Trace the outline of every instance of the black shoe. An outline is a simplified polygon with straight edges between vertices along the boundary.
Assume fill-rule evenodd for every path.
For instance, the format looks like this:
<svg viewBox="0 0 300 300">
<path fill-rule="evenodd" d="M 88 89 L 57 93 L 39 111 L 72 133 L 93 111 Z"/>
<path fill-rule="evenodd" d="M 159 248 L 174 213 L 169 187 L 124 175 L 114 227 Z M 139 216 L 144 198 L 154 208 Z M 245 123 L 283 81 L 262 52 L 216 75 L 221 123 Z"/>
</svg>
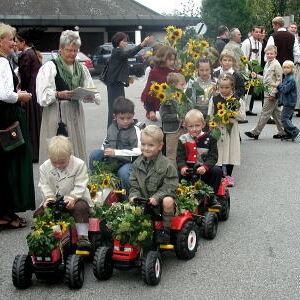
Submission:
<svg viewBox="0 0 300 300">
<path fill-rule="evenodd" d="M 282 136 L 281 140 L 283 141 L 284 140 L 288 140 L 293 138 L 294 137 L 290 134 L 285 134 L 287 135 Z"/>
<path fill-rule="evenodd" d="M 282 135 L 278 134 L 274 134 L 276 135 L 273 135 L 273 139 L 282 139 L 286 136 L 288 136 L 286 134 Z"/>
<path fill-rule="evenodd" d="M 243 124 L 248 123 L 248 120 L 238 120 L 239 125 L 240 124 Z"/>
<path fill-rule="evenodd" d="M 253 111 L 247 111 L 246 114 L 248 116 L 257 116 L 257 114 L 252 112 Z"/>
<path fill-rule="evenodd" d="M 259 136 L 258 135 L 254 135 L 253 133 L 249 131 L 250 132 L 244 132 L 245 135 L 251 138 L 255 138 L 253 139 L 257 140 Z"/>
<path fill-rule="evenodd" d="M 170 244 L 170 228 L 166 227 L 162 227 L 164 228 L 155 231 L 155 235 L 156 239 L 155 239 L 157 244 Z"/>
<path fill-rule="evenodd" d="M 267 122 L 267 124 L 275 124 L 275 123 L 274 119 L 270 118 Z"/>
<path fill-rule="evenodd" d="M 209 205 L 210 208 L 221 209 L 222 207 L 219 202 L 214 198 L 216 197 L 214 197 L 210 200 Z"/>
</svg>

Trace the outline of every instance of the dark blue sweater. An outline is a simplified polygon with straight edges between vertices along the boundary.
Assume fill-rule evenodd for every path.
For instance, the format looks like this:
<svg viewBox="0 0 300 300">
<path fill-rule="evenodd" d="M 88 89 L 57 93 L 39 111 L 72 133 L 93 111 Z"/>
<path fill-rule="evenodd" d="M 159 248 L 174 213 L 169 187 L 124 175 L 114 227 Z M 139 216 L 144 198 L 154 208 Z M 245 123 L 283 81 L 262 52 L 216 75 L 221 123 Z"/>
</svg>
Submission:
<svg viewBox="0 0 300 300">
<path fill-rule="evenodd" d="M 284 78 L 282 82 L 278 87 L 279 95 L 279 99 L 278 104 L 280 105 L 293 107 L 296 105 L 297 99 L 297 91 L 295 79 L 293 74 L 289 74 L 284 77 Z"/>
</svg>

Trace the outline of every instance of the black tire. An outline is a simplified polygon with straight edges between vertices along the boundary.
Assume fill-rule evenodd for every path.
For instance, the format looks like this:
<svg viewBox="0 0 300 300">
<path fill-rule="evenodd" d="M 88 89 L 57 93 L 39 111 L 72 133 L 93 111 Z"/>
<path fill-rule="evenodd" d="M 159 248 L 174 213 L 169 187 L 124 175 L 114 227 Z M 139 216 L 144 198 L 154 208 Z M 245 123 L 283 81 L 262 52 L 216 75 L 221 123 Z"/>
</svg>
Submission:
<svg viewBox="0 0 300 300">
<path fill-rule="evenodd" d="M 184 225 L 177 235 L 177 239 L 175 249 L 176 256 L 180 259 L 183 259 L 188 260 L 194 257 L 198 247 L 198 238 L 197 229 L 195 223 L 192 221 L 188 220 Z"/>
<path fill-rule="evenodd" d="M 162 270 L 162 262 L 160 254 L 158 251 L 152 251 L 152 250 L 147 253 L 146 257 L 142 261 L 141 271 L 142 273 L 142 278 L 145 283 L 149 285 L 155 286 L 156 285 L 160 282 L 161 278 Z"/>
<path fill-rule="evenodd" d="M 221 221 L 225 221 L 229 218 L 230 210 L 230 195 L 228 189 L 226 189 L 226 191 L 225 195 L 219 198 L 218 197 L 218 201 L 222 207 L 221 206 L 221 210 L 219 214 L 219 218 Z"/>
<path fill-rule="evenodd" d="M 32 283 L 32 264 L 31 257 L 28 255 L 17 255 L 14 260 L 12 270 L 12 277 L 13 285 L 17 288 L 21 289 L 25 289 L 29 287 Z"/>
<path fill-rule="evenodd" d="M 113 272 L 112 252 L 112 248 L 108 247 L 99 247 L 96 252 L 94 256 L 93 265 L 93 272 L 95 277 L 100 280 L 106 280 L 110 278 L 112 276 Z"/>
<path fill-rule="evenodd" d="M 207 212 L 205 215 L 204 223 L 203 224 L 204 228 L 203 233 L 204 238 L 209 239 L 214 239 L 217 233 L 218 225 L 218 217 L 216 213 L 214 212 Z"/>
<path fill-rule="evenodd" d="M 74 254 L 68 256 L 66 264 L 66 271 L 65 276 L 66 282 L 70 288 L 75 289 L 79 289 L 83 286 L 84 278 L 84 262 L 83 257 L 79 255 Z"/>
<path fill-rule="evenodd" d="M 98 247 L 102 246 L 103 243 L 102 238 L 102 234 L 99 232 L 89 232 L 89 240 L 91 244 L 91 250 L 95 253 Z"/>
</svg>

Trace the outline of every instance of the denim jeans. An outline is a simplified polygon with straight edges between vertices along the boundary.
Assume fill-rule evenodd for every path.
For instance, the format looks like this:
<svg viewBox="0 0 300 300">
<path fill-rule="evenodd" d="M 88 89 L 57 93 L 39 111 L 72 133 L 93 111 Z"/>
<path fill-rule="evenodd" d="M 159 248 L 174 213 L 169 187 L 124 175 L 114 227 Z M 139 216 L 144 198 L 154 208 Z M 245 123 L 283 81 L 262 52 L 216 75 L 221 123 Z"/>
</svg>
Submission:
<svg viewBox="0 0 300 300">
<path fill-rule="evenodd" d="M 291 120 L 294 112 L 294 107 L 290 106 L 283 106 L 283 108 L 281 114 L 281 120 L 285 131 L 293 137 L 295 137 L 299 134 L 300 130 L 293 124 Z"/>
<path fill-rule="evenodd" d="M 128 196 L 130 187 L 129 178 L 132 168 L 132 163 L 125 163 L 116 171 L 117 175 L 120 179 L 121 183 L 121 188 L 126 190 Z M 89 167 L 92 171 L 93 169 L 93 162 L 96 161 L 103 161 L 105 156 L 104 155 L 104 150 L 98 149 L 96 149 L 91 152 L 89 156 Z"/>
</svg>

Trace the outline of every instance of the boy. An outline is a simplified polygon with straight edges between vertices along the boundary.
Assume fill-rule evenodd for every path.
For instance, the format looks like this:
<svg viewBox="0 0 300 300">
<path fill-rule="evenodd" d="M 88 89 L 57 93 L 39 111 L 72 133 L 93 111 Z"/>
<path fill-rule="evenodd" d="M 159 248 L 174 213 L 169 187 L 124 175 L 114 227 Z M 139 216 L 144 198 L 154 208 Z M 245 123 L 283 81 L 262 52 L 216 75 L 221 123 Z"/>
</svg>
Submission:
<svg viewBox="0 0 300 300">
<path fill-rule="evenodd" d="M 40 167 L 40 178 L 38 186 L 41 190 L 41 193 L 44 200 L 39 209 L 34 214 L 34 216 L 43 215 L 45 209 L 48 205 L 48 203 L 56 200 L 56 195 L 59 194 L 63 196 L 66 207 L 74 217 L 76 225 L 76 229 L 78 234 L 78 239 L 77 246 L 79 250 L 86 250 L 90 249 L 90 243 L 88 239 L 89 211 L 93 205 L 88 188 L 87 190 L 88 176 L 87 169 L 84 161 L 72 155 L 72 145 L 68 138 L 63 136 L 56 136 L 51 138 L 48 145 L 48 151 L 49 159 L 44 162 Z"/>
<path fill-rule="evenodd" d="M 175 211 L 175 207 L 176 191 L 178 187 L 178 175 L 175 167 L 168 159 L 162 155 L 161 150 L 163 146 L 163 132 L 157 125 L 149 125 L 141 132 L 141 147 L 142 155 L 133 163 L 132 170 L 130 177 L 130 186 L 131 184 L 129 198 L 131 202 L 137 197 L 141 197 L 149 199 L 151 204 L 155 206 L 162 205 L 163 214 L 163 219 L 164 227 L 161 231 L 158 242 L 166 244 L 170 243 L 170 224 Z"/>
<path fill-rule="evenodd" d="M 160 110 L 160 114 L 162 122 L 163 131 L 166 136 L 166 156 L 173 162 L 176 168 L 176 153 L 177 149 L 178 139 L 185 131 L 182 125 L 182 121 L 177 112 L 176 101 L 170 103 L 169 102 L 161 104 Z M 178 89 L 184 91 L 186 84 L 185 78 L 182 74 L 171 72 L 167 77 L 167 85 L 174 85 Z"/>
<path fill-rule="evenodd" d="M 187 176 L 188 167 L 186 164 L 187 161 L 191 161 L 195 163 L 199 163 L 201 165 L 196 169 L 197 174 L 201 175 L 201 180 L 212 187 L 216 193 L 217 193 L 222 177 L 222 173 L 220 168 L 215 166 L 218 160 L 218 156 L 217 141 L 207 132 L 202 132 L 206 124 L 204 120 L 203 115 L 199 110 L 193 109 L 188 112 L 185 117 L 185 123 L 188 133 L 180 136 L 178 143 L 177 154 L 177 163 L 181 176 Z M 218 208 L 222 208 L 221 207 L 215 198 L 211 198 L 210 207 Z"/>
<path fill-rule="evenodd" d="M 280 110 L 278 106 L 277 95 L 276 96 L 277 91 L 276 87 L 281 83 L 282 77 L 282 69 L 279 62 L 276 58 L 277 54 L 277 47 L 273 45 L 265 47 L 265 54 L 267 58 L 267 62 L 264 68 L 263 76 L 257 74 L 252 72 L 251 76 L 254 78 L 263 78 L 264 83 L 268 86 L 268 90 L 264 92 L 264 102 L 261 114 L 258 122 L 255 128 L 245 133 L 248 137 L 253 138 L 257 140 L 260 134 L 264 127 L 272 115 L 277 127 L 278 133 L 272 136 L 274 139 L 278 139 L 283 138 L 286 134 L 283 128 L 280 118 Z"/>
<path fill-rule="evenodd" d="M 278 104 L 279 106 L 283 105 L 283 109 L 281 113 L 281 119 L 284 129 L 288 134 L 282 139 L 292 139 L 292 141 L 300 142 L 300 131 L 291 121 L 296 104 L 297 100 L 297 91 L 296 82 L 294 76 L 295 65 L 291 60 L 285 60 L 282 66 L 285 77 L 284 77 L 283 81 L 277 88 L 279 92 L 279 97 Z"/>
<path fill-rule="evenodd" d="M 113 113 L 114 119 L 108 129 L 106 138 L 102 146 L 102 149 L 93 150 L 90 154 L 89 161 L 89 166 L 92 171 L 93 169 L 93 161 L 102 161 L 107 160 L 117 162 L 117 174 L 121 181 L 121 188 L 126 189 L 128 195 L 130 186 L 129 179 L 132 163 L 136 157 L 141 154 L 140 145 L 140 131 L 139 127 L 135 125 L 137 123 L 134 119 L 134 103 L 122 96 L 120 96 L 115 101 L 113 107 Z"/>
</svg>

